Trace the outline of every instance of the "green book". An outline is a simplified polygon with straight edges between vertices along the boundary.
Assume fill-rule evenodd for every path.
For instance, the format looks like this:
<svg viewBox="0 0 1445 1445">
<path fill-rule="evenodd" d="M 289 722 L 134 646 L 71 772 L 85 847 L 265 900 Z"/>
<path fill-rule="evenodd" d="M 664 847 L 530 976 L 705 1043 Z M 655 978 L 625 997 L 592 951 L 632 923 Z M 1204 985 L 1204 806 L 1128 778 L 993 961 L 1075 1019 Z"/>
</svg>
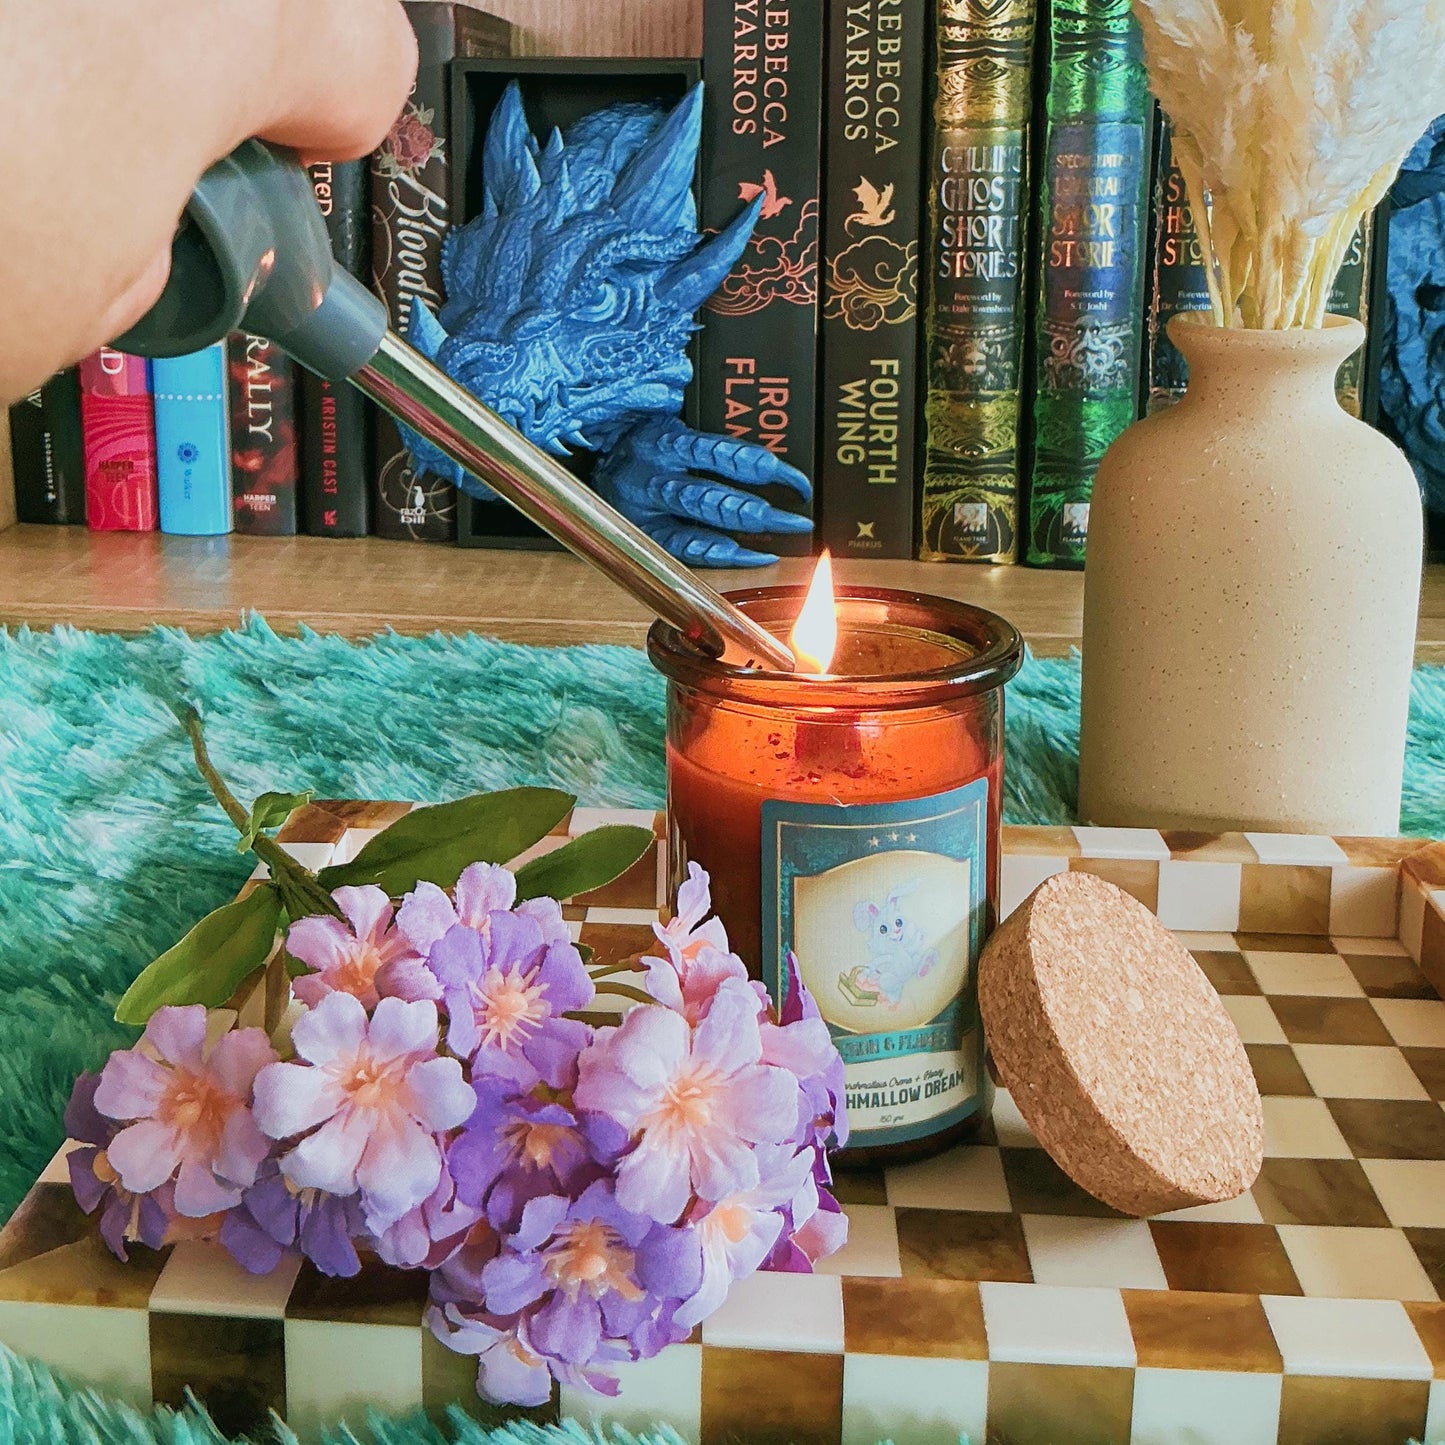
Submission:
<svg viewBox="0 0 1445 1445">
<path fill-rule="evenodd" d="M 934 46 L 933 136 L 930 150 L 928 240 L 924 301 L 927 379 L 919 555 L 926 560 L 964 559 L 1003 562 L 1016 560 L 1020 505 L 1020 427 L 1025 333 L 1029 141 L 1036 0 L 937 0 Z"/>
<path fill-rule="evenodd" d="M 1027 559 L 1034 565 L 1076 567 L 1084 563 L 1092 482 L 1100 459 L 1115 437 L 1136 417 L 1140 387 L 1151 114 L 1140 32 L 1127 0 L 1054 0 L 1049 29 L 1043 170 L 1038 227 L 1039 275 L 1035 307 L 1035 365 Z"/>
</svg>

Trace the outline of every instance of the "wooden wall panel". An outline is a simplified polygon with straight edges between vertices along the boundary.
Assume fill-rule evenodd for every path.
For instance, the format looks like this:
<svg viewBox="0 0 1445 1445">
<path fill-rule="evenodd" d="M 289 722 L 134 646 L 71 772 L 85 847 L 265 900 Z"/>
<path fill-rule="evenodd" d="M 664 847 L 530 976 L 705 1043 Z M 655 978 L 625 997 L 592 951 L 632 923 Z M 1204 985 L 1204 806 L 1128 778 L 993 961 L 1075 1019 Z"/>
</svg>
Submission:
<svg viewBox="0 0 1445 1445">
<path fill-rule="evenodd" d="M 0 531 L 15 523 L 15 510 L 8 410 L 0 405 Z"/>
<path fill-rule="evenodd" d="M 701 0 L 477 0 L 483 7 L 523 28 L 519 54 L 536 55 L 674 57 L 699 55 L 701 48 Z"/>
</svg>

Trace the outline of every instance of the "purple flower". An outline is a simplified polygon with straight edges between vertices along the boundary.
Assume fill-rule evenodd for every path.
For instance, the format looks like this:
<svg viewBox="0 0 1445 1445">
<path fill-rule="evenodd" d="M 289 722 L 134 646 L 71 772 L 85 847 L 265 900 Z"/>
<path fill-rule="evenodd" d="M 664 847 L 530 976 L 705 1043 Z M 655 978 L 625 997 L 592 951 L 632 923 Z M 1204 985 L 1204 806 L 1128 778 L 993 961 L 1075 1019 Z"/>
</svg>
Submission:
<svg viewBox="0 0 1445 1445">
<path fill-rule="evenodd" d="M 106 1157 L 127 1191 L 146 1195 L 174 1179 L 176 1212 L 188 1217 L 204 1217 L 236 1205 L 270 1149 L 250 1111 L 252 1088 L 259 1072 L 277 1058 L 265 1033 L 258 1028 L 227 1032 L 206 1053 L 207 1009 L 202 1005 L 162 1008 L 153 1015 L 135 1049 L 113 1053 L 104 1068 L 92 1102 L 103 1115 L 127 1123 L 109 1144 Z"/>
<path fill-rule="evenodd" d="M 541 921 L 521 913 L 493 912 L 485 935 L 465 925 L 456 925 L 431 947 L 427 962 L 441 984 L 449 1022 L 447 1042 L 454 1054 L 472 1060 L 474 1071 L 499 1072 L 530 1080 L 533 1069 L 546 1073 L 576 1053 L 585 1039 L 585 1026 L 561 1016 L 591 1004 L 595 990 L 575 947 L 569 942 L 548 942 Z M 560 1060 L 553 1045 L 561 1041 Z"/>
<path fill-rule="evenodd" d="M 546 1404 L 550 1399 L 553 1376 L 553 1366 L 531 1345 L 525 1320 L 495 1321 L 465 1313 L 452 1305 L 431 1308 L 427 1318 L 434 1334 L 454 1352 L 478 1356 L 477 1393 L 492 1404 L 531 1407 Z"/>
<path fill-rule="evenodd" d="M 269 1274 L 288 1251 L 298 1251 L 329 1276 L 351 1277 L 360 1271 L 360 1261 L 354 1241 L 368 1235 L 357 1196 L 340 1197 L 313 1189 L 300 1189 L 289 1183 L 274 1159 L 266 1161 L 255 1183 L 245 1193 L 239 1206 L 226 1215 L 220 1231 L 220 1242 L 250 1273 Z"/>
<path fill-rule="evenodd" d="M 514 1229 L 528 1200 L 551 1194 L 573 1195 L 602 1172 L 593 1158 L 592 1142 L 611 1132 L 611 1158 L 626 1145 L 625 1133 L 605 1119 L 584 1119 L 558 1101 L 538 1097 L 505 1077 L 482 1075 L 472 1082 L 478 1106 L 449 1150 L 449 1167 L 456 1182 L 458 1196 L 469 1204 L 486 1210 L 487 1219 L 498 1229 Z"/>
<path fill-rule="evenodd" d="M 381 997 L 436 998 L 440 991 L 407 938 L 392 926 L 392 908 L 387 894 L 379 887 L 369 885 L 361 887 L 342 886 L 332 894 L 347 921 L 320 916 L 300 918 L 287 931 L 287 951 L 316 971 L 298 978 L 293 983 L 294 996 L 313 1008 L 330 992 L 343 992 L 356 996 L 369 1011 L 375 1007 Z"/>
<path fill-rule="evenodd" d="M 256 1118 L 262 1130 L 275 1141 L 305 1136 L 280 1159 L 281 1171 L 294 1186 L 346 1197 L 360 1191 L 366 1220 L 373 1232 L 383 1230 L 430 1197 L 442 1176 L 442 1153 L 436 1135 L 464 1122 L 476 1102 L 456 1060 L 437 1056 L 438 1016 L 433 1002 L 383 998 L 369 1021 L 361 1002 L 347 993 L 331 993 L 295 1023 L 292 1042 L 302 1063 L 273 1063 L 256 1078 Z"/>
<path fill-rule="evenodd" d="M 586 1366 L 596 1359 L 604 1339 L 623 1340 L 653 1314 L 659 1304 L 637 1280 L 639 1250 L 657 1228 L 652 1220 L 622 1208 L 608 1182 L 599 1181 L 589 1186 L 575 1202 L 559 1195 L 534 1199 L 525 1206 L 517 1232 L 505 1240 L 504 1250 L 482 1270 L 481 1281 L 488 1310 L 507 1316 L 530 1310 L 530 1339 L 543 1355 L 577 1366 Z"/>
<path fill-rule="evenodd" d="M 764 1065 L 756 995 L 747 983 L 731 978 L 723 982 L 707 1015 L 694 1030 L 681 1015 L 661 1007 L 636 1007 L 617 1028 L 598 1030 L 594 1044 L 581 1056 L 575 1100 L 581 1108 L 609 1115 L 638 1139 L 617 1169 L 617 1197 L 622 1206 L 666 1224 L 678 1219 L 696 1194 L 707 1200 L 722 1199 L 759 1184 L 758 1163 L 751 1145 L 786 1141 L 798 1125 L 797 1079 L 784 1069 Z"/>
<path fill-rule="evenodd" d="M 83 1212 L 90 1215 L 103 1206 L 98 1232 L 110 1250 L 122 1260 L 127 1260 L 127 1242 L 138 1242 L 155 1249 L 164 1244 L 171 1212 L 163 1201 L 168 1189 L 140 1196 L 125 1189 L 108 1158 L 107 1148 L 120 1126 L 99 1113 L 93 1101 L 101 1076 L 95 1072 L 79 1075 L 64 1115 L 65 1136 L 82 1144 L 66 1156 L 73 1191 Z"/>
</svg>

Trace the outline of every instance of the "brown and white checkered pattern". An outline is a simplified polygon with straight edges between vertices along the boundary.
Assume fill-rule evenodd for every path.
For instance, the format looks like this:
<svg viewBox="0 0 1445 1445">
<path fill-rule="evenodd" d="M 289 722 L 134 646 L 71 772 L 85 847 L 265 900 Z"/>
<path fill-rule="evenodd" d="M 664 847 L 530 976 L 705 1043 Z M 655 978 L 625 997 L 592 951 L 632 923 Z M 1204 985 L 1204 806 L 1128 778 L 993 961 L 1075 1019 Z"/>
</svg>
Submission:
<svg viewBox="0 0 1445 1445">
<path fill-rule="evenodd" d="M 1445 846 L 1374 840 L 1083 829 L 1006 829 L 1003 906 L 1011 908 L 1044 877 L 1065 867 L 1100 872 L 1142 898 L 1184 937 L 1239 1024 L 1265 1097 L 1266 1165 L 1244 1199 L 1142 1221 L 1121 1217 L 1075 1188 L 1037 1145 L 1005 1093 L 979 1142 L 922 1165 L 847 1176 L 839 1188 L 852 1222 L 849 1245 L 816 1276 L 763 1275 L 741 1282 L 690 1342 L 623 1370 L 621 1398 L 603 1402 L 562 1390 L 550 1410 L 640 1427 L 665 1418 L 689 1438 L 903 1445 L 933 1440 L 1199 1442 L 1401 1441 L 1445 1437 L 1445 1008 L 1435 987 L 1445 978 Z M 57 1161 L 0 1238 L 0 1340 L 131 1399 L 177 1401 L 188 1384 L 234 1429 L 274 1407 L 305 1435 L 337 1415 L 471 1400 L 470 1362 L 449 1354 L 420 1328 L 424 1280 L 371 1268 L 355 1281 L 324 1281 L 306 1266 L 254 1281 L 208 1247 L 182 1244 L 124 1267 L 106 1257 L 70 1199 Z M 666 874 L 661 843 L 623 880 L 566 908 L 578 938 L 617 963 L 648 950 Z M 287 844 L 312 865 L 350 856 L 400 805 L 327 804 L 310 807 L 288 829 Z M 539 850 L 607 821 L 660 823 L 653 814 L 578 810 Z"/>
</svg>

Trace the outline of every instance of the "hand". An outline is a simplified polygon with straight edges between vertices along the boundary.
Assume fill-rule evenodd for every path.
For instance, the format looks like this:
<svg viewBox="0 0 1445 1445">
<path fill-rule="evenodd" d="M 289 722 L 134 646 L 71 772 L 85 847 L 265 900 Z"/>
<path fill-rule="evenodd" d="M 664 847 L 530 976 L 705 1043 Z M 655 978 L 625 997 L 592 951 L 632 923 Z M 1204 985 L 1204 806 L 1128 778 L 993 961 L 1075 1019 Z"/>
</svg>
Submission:
<svg viewBox="0 0 1445 1445">
<path fill-rule="evenodd" d="M 730 482 L 753 488 L 776 483 L 793 489 L 803 501 L 811 500 L 812 486 L 803 474 L 761 446 L 694 431 L 678 420 L 670 418 L 646 421 L 624 435 L 598 466 L 593 481 L 599 493 L 671 554 L 695 567 L 757 567 L 777 561 L 775 555 L 745 547 L 727 533 L 802 533 L 812 531 L 811 518 L 782 509 Z M 713 473 L 723 481 L 696 477 L 694 472 Z"/>
<path fill-rule="evenodd" d="M 0 402 L 10 402 L 122 332 L 146 312 L 165 286 L 173 231 L 200 173 L 253 134 L 297 149 L 310 158 L 351 159 L 375 149 L 402 108 L 416 72 L 416 41 L 398 0 L 0 0 L 0 305 Z"/>
</svg>

